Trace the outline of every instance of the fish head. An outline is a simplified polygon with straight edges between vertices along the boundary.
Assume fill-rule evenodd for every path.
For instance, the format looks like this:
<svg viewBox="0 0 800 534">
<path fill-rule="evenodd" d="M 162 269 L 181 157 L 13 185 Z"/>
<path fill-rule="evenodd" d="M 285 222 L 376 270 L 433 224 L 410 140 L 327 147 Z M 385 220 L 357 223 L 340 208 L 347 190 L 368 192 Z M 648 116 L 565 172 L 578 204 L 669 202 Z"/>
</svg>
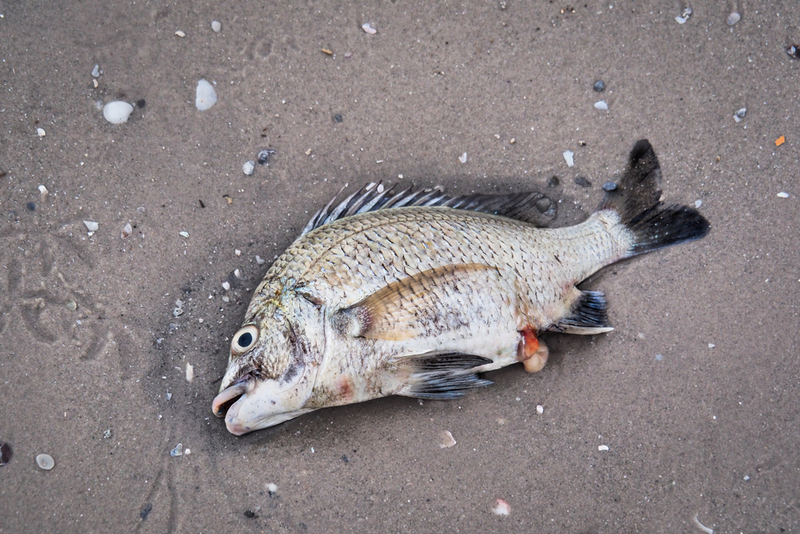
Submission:
<svg viewBox="0 0 800 534">
<path fill-rule="evenodd" d="M 255 307 L 251 304 L 247 319 L 232 338 L 228 367 L 222 381 L 219 393 L 213 401 L 212 410 L 216 416 L 225 418 L 226 427 L 232 434 L 239 435 L 276 425 L 311 411 L 305 405 L 312 393 L 324 344 L 321 314 L 311 303 L 281 301 Z"/>
</svg>

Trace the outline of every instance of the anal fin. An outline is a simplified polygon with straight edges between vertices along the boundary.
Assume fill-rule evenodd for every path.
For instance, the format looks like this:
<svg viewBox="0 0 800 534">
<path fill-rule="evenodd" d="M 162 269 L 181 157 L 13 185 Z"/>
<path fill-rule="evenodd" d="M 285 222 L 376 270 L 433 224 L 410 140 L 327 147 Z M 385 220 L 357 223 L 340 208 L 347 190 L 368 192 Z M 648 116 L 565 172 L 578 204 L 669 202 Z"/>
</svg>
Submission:
<svg viewBox="0 0 800 534">
<path fill-rule="evenodd" d="M 571 314 L 555 325 L 555 330 L 565 333 L 584 335 L 592 335 L 604 333 L 612 331 L 613 327 L 609 326 L 607 321 L 606 302 L 604 294 L 599 291 L 582 291 L 574 303 L 572 309 Z"/>
<path fill-rule="evenodd" d="M 417 356 L 409 356 L 401 358 L 401 366 L 407 368 L 410 373 L 409 380 L 410 387 L 400 394 L 417 398 L 445 400 L 458 398 L 464 395 L 465 390 L 492 385 L 491 381 L 479 378 L 472 369 L 492 362 L 493 360 L 479 356 L 457 353 L 434 353 Z"/>
</svg>

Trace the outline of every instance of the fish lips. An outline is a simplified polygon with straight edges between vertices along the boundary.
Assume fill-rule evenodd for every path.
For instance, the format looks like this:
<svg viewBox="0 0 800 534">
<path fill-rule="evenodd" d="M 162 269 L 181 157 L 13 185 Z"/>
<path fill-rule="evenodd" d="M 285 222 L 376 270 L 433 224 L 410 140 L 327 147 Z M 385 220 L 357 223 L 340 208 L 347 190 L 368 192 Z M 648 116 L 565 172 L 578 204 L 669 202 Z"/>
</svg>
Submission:
<svg viewBox="0 0 800 534">
<path fill-rule="evenodd" d="M 212 411 L 218 417 L 224 417 L 227 429 L 231 433 L 238 436 L 257 430 L 273 426 L 302 415 L 313 410 L 303 408 L 310 392 L 304 391 L 305 381 L 300 380 L 288 388 L 282 387 L 274 380 L 256 380 L 250 376 L 239 380 L 218 394 L 212 402 Z"/>
</svg>

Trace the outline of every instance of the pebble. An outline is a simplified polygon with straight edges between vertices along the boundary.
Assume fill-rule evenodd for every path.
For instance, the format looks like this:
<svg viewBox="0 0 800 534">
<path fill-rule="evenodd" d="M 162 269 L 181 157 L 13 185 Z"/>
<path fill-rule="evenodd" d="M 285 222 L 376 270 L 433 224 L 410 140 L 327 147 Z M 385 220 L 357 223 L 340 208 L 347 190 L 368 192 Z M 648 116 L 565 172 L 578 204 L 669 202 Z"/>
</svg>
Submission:
<svg viewBox="0 0 800 534">
<path fill-rule="evenodd" d="M 257 162 L 262 165 L 268 163 L 270 157 L 276 153 L 276 151 L 271 149 L 263 149 L 258 153 L 257 158 Z"/>
<path fill-rule="evenodd" d="M 343 118 L 341 114 L 335 114 L 333 118 L 335 123 L 341 123 L 343 120 Z"/>
<path fill-rule="evenodd" d="M 733 12 L 728 15 L 726 22 L 729 26 L 733 26 L 734 25 L 741 20 L 741 15 L 737 12 Z"/>
<path fill-rule="evenodd" d="M 273 495 L 278 491 L 278 487 L 276 484 L 272 483 L 267 483 L 265 486 L 271 497 Z"/>
<path fill-rule="evenodd" d="M 459 161 L 463 164 L 467 162 L 467 152 L 465 152 L 460 156 L 459 157 Z"/>
<path fill-rule="evenodd" d="M 183 445 L 182 443 L 178 443 L 175 447 L 175 448 L 170 451 L 170 456 L 175 457 L 182 456 L 183 454 Z"/>
<path fill-rule="evenodd" d="M 735 112 L 733 117 L 734 117 L 735 122 L 739 122 L 743 119 L 745 118 L 747 112 L 747 108 L 741 108 Z"/>
<path fill-rule="evenodd" d="M 203 111 L 210 109 L 217 101 L 217 95 L 214 88 L 211 83 L 204 79 L 199 79 L 196 90 L 196 106 L 198 110 Z"/>
<path fill-rule="evenodd" d="M 179 30 L 175 32 L 175 35 L 182 38 L 186 36 L 185 32 Z"/>
<path fill-rule="evenodd" d="M 495 515 L 502 516 L 508 516 L 510 513 L 510 506 L 505 500 L 501 499 L 497 499 L 492 510 Z"/>
<path fill-rule="evenodd" d="M 54 459 L 50 455 L 46 454 L 40 454 L 36 456 L 36 462 L 39 467 L 44 470 L 51 470 L 55 466 Z"/>
<path fill-rule="evenodd" d="M 541 405 L 537 405 L 536 408 L 537 413 L 540 415 L 542 415 L 544 412 L 544 407 Z"/>
<path fill-rule="evenodd" d="M 608 451 L 609 449 L 610 448 L 606 445 L 599 445 L 598 447 L 598 451 Z"/>
<path fill-rule="evenodd" d="M 123 238 L 129 237 L 132 233 L 132 227 L 130 223 L 128 223 L 123 227 L 122 231 L 121 236 Z"/>
<path fill-rule="evenodd" d="M 609 181 L 603 184 L 602 189 L 607 192 L 615 191 L 618 187 L 618 185 L 614 182 Z"/>
<path fill-rule="evenodd" d="M 258 265 L 263 265 L 266 261 L 258 255 L 256 255 L 255 258 Z"/>
<path fill-rule="evenodd" d="M 362 25 L 362 30 L 369 34 L 373 34 L 377 33 L 377 30 L 373 27 L 371 23 L 367 22 Z"/>
<path fill-rule="evenodd" d="M 13 452 L 9 444 L 5 442 L 0 442 L 0 466 L 5 465 L 9 463 L 12 456 L 13 456 Z"/>
<path fill-rule="evenodd" d="M 47 188 L 43 185 L 39 185 L 38 188 L 42 196 L 46 196 L 49 192 Z"/>
<path fill-rule="evenodd" d="M 713 343 L 708 343 L 708 347 L 709 349 L 713 349 L 715 346 L 715 344 Z"/>
<path fill-rule="evenodd" d="M 605 84 L 603 80 L 599 80 L 594 83 L 593 87 L 594 91 L 599 92 L 603 92 L 605 88 Z"/>
<path fill-rule="evenodd" d="M 116 124 L 121 124 L 127 122 L 127 121 L 134 109 L 132 105 L 127 102 L 121 101 L 114 101 L 107 104 L 103 107 L 103 116 L 109 123 Z"/>
<path fill-rule="evenodd" d="M 574 157 L 573 159 L 574 154 L 571 150 L 567 150 L 563 152 L 563 156 L 569 168 L 574 166 Z"/>
<path fill-rule="evenodd" d="M 609 109 L 608 106 L 607 102 L 603 100 L 596 102 L 594 105 L 595 108 L 602 111 L 606 111 Z"/>
<path fill-rule="evenodd" d="M 33 202 L 28 202 L 27 204 L 26 202 L 26 207 L 31 211 L 35 211 L 35 203 Z"/>
<path fill-rule="evenodd" d="M 695 201 L 695 208 L 700 208 L 702 204 L 703 203 L 701 199 L 699 199 Z"/>
<path fill-rule="evenodd" d="M 214 20 L 213 22 L 212 20 L 211 26 L 212 30 L 217 33 L 221 31 L 221 23 L 218 21 Z"/>
<path fill-rule="evenodd" d="M 44 137 L 46 134 L 45 130 L 43 128 L 39 127 L 38 129 L 37 127 L 37 135 L 40 137 Z"/>
<path fill-rule="evenodd" d="M 69 300 L 66 304 L 66 308 L 71 311 L 73 311 L 77 309 L 77 305 L 76 301 L 72 300 Z"/>
<path fill-rule="evenodd" d="M 95 64 L 92 71 L 91 72 L 91 76 L 93 76 L 95 78 L 99 77 L 101 73 L 99 67 L 99 65 Z"/>
<path fill-rule="evenodd" d="M 94 232 L 98 230 L 99 226 L 98 222 L 84 220 L 83 222 L 89 232 Z"/>
<path fill-rule="evenodd" d="M 250 160 L 246 162 L 242 165 L 242 170 L 244 174 L 249 176 L 253 174 L 254 173 L 255 165 L 255 161 Z"/>
<path fill-rule="evenodd" d="M 439 443 L 440 448 L 449 448 L 455 446 L 457 442 L 453 437 L 450 431 L 444 430 L 440 435 L 440 445 Z"/>
<path fill-rule="evenodd" d="M 586 177 L 580 176 L 576 178 L 575 178 L 574 182 L 579 186 L 584 187 L 591 187 L 592 184 Z"/>
<path fill-rule="evenodd" d="M 187 362 L 186 367 L 186 373 L 185 371 L 186 380 L 191 383 L 192 382 L 194 377 L 193 365 Z"/>
<path fill-rule="evenodd" d="M 110 439 L 112 436 L 112 428 L 111 430 L 110 428 L 105 430 L 103 435 L 103 439 Z"/>
<path fill-rule="evenodd" d="M 786 48 L 787 55 L 788 54 L 791 58 L 796 59 L 800 59 L 800 47 L 797 46 L 799 45 L 791 45 Z"/>
<path fill-rule="evenodd" d="M 189 233 L 185 231 L 180 231 L 179 234 L 182 237 L 187 238 L 189 237 Z"/>
<path fill-rule="evenodd" d="M 678 24 L 683 24 L 688 21 L 693 12 L 691 8 L 687 6 L 682 11 L 681 15 L 676 17 L 675 18 L 676 22 L 680 23 Z"/>
<path fill-rule="evenodd" d="M 780 192 L 776 195 L 780 198 L 788 198 L 789 196 L 790 195 L 786 192 Z"/>
</svg>

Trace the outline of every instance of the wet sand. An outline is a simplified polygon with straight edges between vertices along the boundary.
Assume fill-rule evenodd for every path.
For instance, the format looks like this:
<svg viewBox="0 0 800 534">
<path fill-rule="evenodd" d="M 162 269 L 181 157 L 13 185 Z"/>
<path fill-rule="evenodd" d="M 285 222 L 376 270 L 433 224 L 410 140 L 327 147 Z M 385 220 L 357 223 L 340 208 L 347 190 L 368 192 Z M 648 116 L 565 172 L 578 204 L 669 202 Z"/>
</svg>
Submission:
<svg viewBox="0 0 800 534">
<path fill-rule="evenodd" d="M 426 8 L 399 1 L 360 6 L 337 2 L 111 3 L 89 0 L 64 4 L 37 1 L 0 3 L 0 439 L 14 449 L 10 462 L 0 468 L 0 532 L 487 532 L 588 533 L 655 532 L 777 533 L 800 532 L 800 365 L 798 359 L 800 112 L 800 65 L 784 48 L 800 39 L 800 12 L 793 1 L 701 3 L 683 26 L 678 2 L 581 3 L 445 2 Z M 311 215 L 347 183 L 353 189 L 368 181 L 445 187 L 452 193 L 540 190 L 560 201 L 556 225 L 578 222 L 598 204 L 602 184 L 620 174 L 634 141 L 649 138 L 661 160 L 666 201 L 700 206 L 713 228 L 704 240 L 640 257 L 605 270 L 583 285 L 607 293 L 614 333 L 590 337 L 547 335 L 552 359 L 541 373 L 528 376 L 519 365 L 487 375 L 495 384 L 451 403 L 394 398 L 316 412 L 268 430 L 236 438 L 209 411 L 226 363 L 230 337 L 237 329 L 253 290 L 275 256 L 288 246 Z M 107 124 L 96 104 L 116 100 L 142 104 L 123 125 Z M 201 77 L 215 83 L 219 102 L 206 112 L 195 109 L 195 87 Z M 244 176 L 241 166 L 266 147 L 277 151 L 269 163 Z M 34 461 L 40 452 L 52 455 L 56 467 L 43 472 Z M 507 518 L 492 513 L 496 498 L 511 505 Z M 244 276 L 236 288 L 222 289 L 236 268 Z M 452 448 L 439 447 L 445 429 L 457 440 Z M 730 28 L 725 19 L 736 8 L 742 19 Z M 367 21 L 378 30 L 373 36 L 360 29 Z M 747 116 L 737 124 L 732 115 L 743 107 Z M 601 94 L 591 88 L 601 78 L 607 87 Z M 90 236 L 83 220 L 99 223 Z M 561 155 L 573 150 L 574 168 Z M 180 442 L 185 454 L 169 455 Z"/>
</svg>

